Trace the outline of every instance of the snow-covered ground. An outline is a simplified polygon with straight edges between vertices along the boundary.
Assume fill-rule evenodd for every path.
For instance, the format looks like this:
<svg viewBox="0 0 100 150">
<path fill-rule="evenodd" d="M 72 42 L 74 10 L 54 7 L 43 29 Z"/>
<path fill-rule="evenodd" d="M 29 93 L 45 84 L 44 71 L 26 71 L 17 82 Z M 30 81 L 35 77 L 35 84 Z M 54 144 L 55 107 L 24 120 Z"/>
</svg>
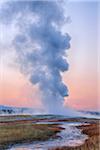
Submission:
<svg viewBox="0 0 100 150">
<path fill-rule="evenodd" d="M 23 114 L 29 114 L 34 115 L 38 114 L 36 115 L 41 114 L 39 115 L 44 114 L 45 114 L 45 111 L 42 109 L 32 108 L 18 107 L 12 107 L 1 105 L 0 106 L 0 115 L 8 115 Z M 78 111 L 80 112 L 75 111 L 77 112 L 76 115 L 77 116 L 74 116 L 72 115 L 72 117 L 79 117 L 93 118 L 100 119 L 100 111 Z M 74 114 L 72 113 L 71 114 L 71 110 L 73 112 L 75 110 L 68 108 L 67 107 L 68 111 L 69 112 L 70 112 L 70 114 L 69 116 L 65 116 L 66 117 L 71 117 L 71 115 L 72 114 Z M 68 115 L 69 113 L 68 114 L 67 114 Z"/>
<path fill-rule="evenodd" d="M 38 114 L 39 111 L 40 113 L 44 111 L 41 109 L 30 108 L 24 107 L 12 107 L 8 106 L 0 105 L 0 115 L 9 115 L 22 114 Z"/>
</svg>

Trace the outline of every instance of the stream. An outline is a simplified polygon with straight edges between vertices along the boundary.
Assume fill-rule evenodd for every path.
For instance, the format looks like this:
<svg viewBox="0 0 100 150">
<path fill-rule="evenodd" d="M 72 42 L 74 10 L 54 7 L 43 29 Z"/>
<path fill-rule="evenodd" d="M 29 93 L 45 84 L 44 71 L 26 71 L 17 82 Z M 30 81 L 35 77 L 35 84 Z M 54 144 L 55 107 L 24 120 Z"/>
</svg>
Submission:
<svg viewBox="0 0 100 150">
<path fill-rule="evenodd" d="M 88 137 L 87 135 L 83 134 L 82 134 L 81 130 L 76 127 L 77 126 L 84 124 L 85 123 L 74 122 L 76 123 L 72 122 L 56 122 L 60 124 L 58 125 L 63 128 L 65 129 L 60 132 L 56 135 L 60 137 L 56 139 L 52 139 L 45 141 L 40 142 L 42 141 L 40 141 L 34 142 L 30 144 L 18 144 L 13 146 L 9 149 L 7 150 L 48 150 L 48 149 L 50 150 L 52 148 L 62 146 L 77 146 L 83 144 Z M 48 124 L 50 123 L 51 125 L 51 122 L 38 122 L 38 124 Z M 55 122 L 52 122 L 53 125 Z"/>
</svg>

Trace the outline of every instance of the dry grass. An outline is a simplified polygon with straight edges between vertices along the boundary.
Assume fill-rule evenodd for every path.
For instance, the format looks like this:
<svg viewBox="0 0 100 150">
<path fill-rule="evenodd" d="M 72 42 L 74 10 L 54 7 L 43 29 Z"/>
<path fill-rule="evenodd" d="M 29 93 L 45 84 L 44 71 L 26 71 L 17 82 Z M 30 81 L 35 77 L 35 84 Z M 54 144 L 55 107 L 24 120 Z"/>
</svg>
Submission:
<svg viewBox="0 0 100 150">
<path fill-rule="evenodd" d="M 56 136 L 56 133 L 61 131 L 61 128 L 57 125 L 52 125 L 40 124 L 42 125 L 37 124 L 33 124 L 34 121 L 39 121 L 40 119 L 37 120 L 36 118 L 34 119 L 30 116 L 26 116 L 22 115 L 24 116 L 13 116 L 0 117 L 0 150 L 8 149 L 7 148 L 8 146 L 13 144 L 25 142 L 25 143 L 29 143 L 36 140 L 47 140 L 52 137 L 53 138 L 57 137 Z M 94 119 L 78 118 L 68 118 L 70 119 L 66 119 L 63 121 L 72 122 L 85 122 L 90 123 L 90 125 L 86 125 L 78 126 L 77 128 L 81 129 L 83 133 L 88 135 L 89 137 L 85 142 L 84 144 L 79 146 L 73 147 L 59 147 L 51 149 L 49 150 L 99 150 L 99 143 L 100 133 L 99 135 L 100 126 L 99 121 Z M 62 121 L 57 119 L 54 120 L 50 120 L 55 122 Z M 18 117 L 22 118 L 20 119 L 22 120 L 15 120 L 19 118 Z M 43 120 L 47 121 L 51 121 L 47 119 L 46 119 Z M 26 119 L 29 118 L 31 119 Z"/>
<path fill-rule="evenodd" d="M 61 129 L 59 127 L 55 127 L 55 125 L 50 125 L 42 124 L 42 125 L 29 123 L 25 124 L 27 123 L 22 124 L 20 123 L 15 124 L 15 121 L 13 125 L 13 123 L 0 125 L 0 150 L 2 149 L 2 150 L 7 148 L 8 146 L 13 144 L 25 142 L 25 143 L 30 142 L 37 140 L 46 140 L 56 135 L 56 133 L 60 131 Z"/>
<path fill-rule="evenodd" d="M 80 130 L 81 128 L 83 133 L 88 135 L 89 137 L 85 142 L 85 143 L 79 146 L 71 147 L 65 147 L 67 146 L 63 147 L 59 147 L 50 149 L 48 150 L 100 150 L 100 144 L 99 146 L 100 140 L 100 131 L 99 133 L 100 129 L 100 124 L 98 122 L 98 121 L 94 123 L 89 125 L 83 125 L 78 127 Z"/>
</svg>

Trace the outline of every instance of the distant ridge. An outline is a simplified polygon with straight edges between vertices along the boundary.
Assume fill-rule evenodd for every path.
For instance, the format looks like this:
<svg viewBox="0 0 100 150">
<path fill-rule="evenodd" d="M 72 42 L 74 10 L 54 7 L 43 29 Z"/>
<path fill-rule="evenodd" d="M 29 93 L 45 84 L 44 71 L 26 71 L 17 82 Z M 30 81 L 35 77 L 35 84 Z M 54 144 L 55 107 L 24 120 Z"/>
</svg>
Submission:
<svg viewBox="0 0 100 150">
<path fill-rule="evenodd" d="M 43 109 L 35 108 L 20 107 L 16 107 L 10 106 L 0 105 L 0 115 L 12 115 L 16 114 L 14 115 L 19 114 L 26 114 L 37 115 L 41 115 L 52 116 L 50 115 L 54 116 L 54 114 L 46 114 L 44 110 Z M 100 118 L 100 111 L 79 111 L 82 115 L 79 117 L 87 117 L 92 118 L 90 117 L 95 118 Z"/>
<path fill-rule="evenodd" d="M 18 114 L 31 113 L 36 113 L 40 112 L 40 113 L 44 111 L 40 109 L 31 108 L 23 107 L 14 107 L 10 106 L 0 105 L 0 114 Z"/>
<path fill-rule="evenodd" d="M 97 115 L 95 116 L 100 116 L 100 111 L 79 111 L 86 114 Z"/>
</svg>

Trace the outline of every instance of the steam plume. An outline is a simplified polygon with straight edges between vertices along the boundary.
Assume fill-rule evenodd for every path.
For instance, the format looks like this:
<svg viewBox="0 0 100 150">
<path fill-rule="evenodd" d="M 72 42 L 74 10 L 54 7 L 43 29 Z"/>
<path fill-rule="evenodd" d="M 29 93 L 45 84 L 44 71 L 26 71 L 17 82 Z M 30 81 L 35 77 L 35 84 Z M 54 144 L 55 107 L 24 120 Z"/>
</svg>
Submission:
<svg viewBox="0 0 100 150">
<path fill-rule="evenodd" d="M 65 84 L 63 83 L 62 78 L 62 74 L 63 72 L 68 70 L 68 64 L 66 60 L 66 50 L 70 48 L 70 43 L 69 45 L 70 37 L 67 33 L 63 34 L 61 31 L 61 27 L 65 22 L 66 18 L 64 17 L 63 10 L 61 6 L 61 3 L 57 1 L 44 1 L 40 0 L 42 1 L 18 1 L 8 2 L 3 6 L 3 10 L 0 16 L 0 20 L 1 20 L 6 24 L 10 24 L 13 22 L 18 30 L 18 32 L 16 36 L 12 42 L 17 51 L 19 64 L 20 64 L 21 71 L 27 75 L 31 83 L 35 85 L 38 85 L 41 92 L 43 104 L 49 113 L 56 113 L 60 112 L 62 113 L 64 109 L 63 106 L 63 101 L 65 96 L 68 96 L 68 90 Z"/>
</svg>

